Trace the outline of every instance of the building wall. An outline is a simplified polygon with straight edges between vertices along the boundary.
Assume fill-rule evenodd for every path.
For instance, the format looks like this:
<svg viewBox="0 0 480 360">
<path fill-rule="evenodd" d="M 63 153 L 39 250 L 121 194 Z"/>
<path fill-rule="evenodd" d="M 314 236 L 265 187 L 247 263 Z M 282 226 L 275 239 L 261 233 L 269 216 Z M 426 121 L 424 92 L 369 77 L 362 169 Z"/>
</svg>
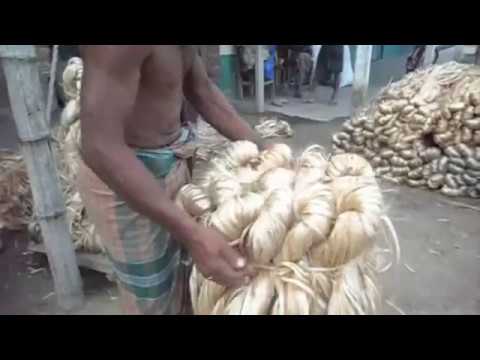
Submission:
<svg viewBox="0 0 480 360">
<path fill-rule="evenodd" d="M 390 57 L 405 56 L 409 54 L 413 49 L 415 45 L 384 45 L 384 57 L 386 58 Z"/>
<path fill-rule="evenodd" d="M 413 49 L 415 45 L 374 45 L 374 61 L 379 59 L 375 59 L 375 54 L 380 53 L 380 47 L 383 46 L 383 59 L 387 59 L 396 57 L 400 57 L 407 56 Z M 356 51 L 357 45 L 349 45 L 351 50 L 352 64 L 356 63 L 355 62 Z"/>
</svg>

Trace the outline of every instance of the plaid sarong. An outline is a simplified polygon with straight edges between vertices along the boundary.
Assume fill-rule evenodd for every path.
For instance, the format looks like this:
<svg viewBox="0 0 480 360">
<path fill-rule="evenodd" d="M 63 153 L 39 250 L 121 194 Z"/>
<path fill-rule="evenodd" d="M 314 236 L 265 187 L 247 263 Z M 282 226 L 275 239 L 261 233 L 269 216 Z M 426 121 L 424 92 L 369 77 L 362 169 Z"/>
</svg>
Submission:
<svg viewBox="0 0 480 360">
<path fill-rule="evenodd" d="M 187 257 L 178 244 L 162 226 L 141 215 L 133 210 L 83 163 L 81 162 L 78 179 L 81 196 L 86 207 L 89 218 L 95 226 L 114 268 L 120 293 L 121 307 L 125 314 L 180 314 L 188 301 L 187 286 L 188 272 Z M 193 131 L 183 127 L 181 137 L 169 146 L 156 150 L 136 149 L 137 156 L 156 178 L 169 196 L 173 200 L 178 190 L 190 180 L 190 173 L 187 162 L 193 154 Z"/>
</svg>

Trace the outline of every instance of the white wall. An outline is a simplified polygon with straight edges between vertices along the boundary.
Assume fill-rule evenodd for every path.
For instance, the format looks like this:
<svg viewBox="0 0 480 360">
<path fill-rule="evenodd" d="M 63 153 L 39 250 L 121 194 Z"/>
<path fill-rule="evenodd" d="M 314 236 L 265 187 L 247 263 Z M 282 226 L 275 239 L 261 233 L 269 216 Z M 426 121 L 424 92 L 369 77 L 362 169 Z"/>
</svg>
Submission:
<svg viewBox="0 0 480 360">
<path fill-rule="evenodd" d="M 221 56 L 226 55 L 233 55 L 235 52 L 234 45 L 219 45 L 220 47 L 220 54 Z"/>
</svg>

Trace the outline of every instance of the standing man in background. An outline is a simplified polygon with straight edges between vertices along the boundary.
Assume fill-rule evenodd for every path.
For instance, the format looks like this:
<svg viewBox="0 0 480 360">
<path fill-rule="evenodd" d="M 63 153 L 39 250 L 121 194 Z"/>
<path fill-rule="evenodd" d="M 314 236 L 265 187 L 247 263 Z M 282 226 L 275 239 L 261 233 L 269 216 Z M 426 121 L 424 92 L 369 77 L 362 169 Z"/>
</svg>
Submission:
<svg viewBox="0 0 480 360">
<path fill-rule="evenodd" d="M 294 97 L 302 99 L 303 97 L 303 93 L 302 89 L 304 85 L 309 85 L 310 74 L 313 68 L 313 50 L 311 45 L 289 45 L 289 49 L 291 50 L 291 54 L 290 63 L 293 68 L 294 78 Z"/>
<path fill-rule="evenodd" d="M 313 81 L 312 88 L 313 90 L 318 85 L 330 86 L 333 90 L 329 105 L 336 105 L 340 86 L 341 74 L 343 71 L 344 49 L 344 45 L 323 45 L 318 56 L 314 79 Z"/>
</svg>

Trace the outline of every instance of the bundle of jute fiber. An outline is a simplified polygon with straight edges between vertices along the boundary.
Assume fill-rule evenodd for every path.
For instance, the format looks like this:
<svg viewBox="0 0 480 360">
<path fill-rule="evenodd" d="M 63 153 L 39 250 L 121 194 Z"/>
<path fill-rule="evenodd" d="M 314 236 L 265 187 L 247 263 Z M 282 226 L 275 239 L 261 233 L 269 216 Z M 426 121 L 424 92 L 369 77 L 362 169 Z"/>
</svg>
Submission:
<svg viewBox="0 0 480 360">
<path fill-rule="evenodd" d="M 291 137 L 295 134 L 289 123 L 283 120 L 280 120 L 276 118 L 262 118 L 259 123 L 255 126 L 255 130 L 264 138 Z"/>
<path fill-rule="evenodd" d="M 478 66 L 463 65 L 452 62 L 443 65 L 431 67 L 408 75 L 400 81 L 387 86 L 369 106 L 344 124 L 342 131 L 333 136 L 334 153 L 348 152 L 362 154 L 374 167 L 377 175 L 398 183 L 405 183 L 413 187 L 427 187 L 432 190 L 439 190 L 444 194 L 450 196 L 466 196 L 474 198 L 480 197 L 480 70 Z"/>
<path fill-rule="evenodd" d="M 95 253 L 100 253 L 104 252 L 104 248 L 98 235 L 96 234 L 94 225 L 90 222 L 78 190 L 77 183 L 78 168 L 80 161 L 80 144 L 81 138 L 80 115 L 80 96 L 83 71 L 83 61 L 79 58 L 71 58 L 68 63 L 63 74 L 63 81 L 62 86 L 67 100 L 67 104 L 61 115 L 61 122 L 54 132 L 55 143 L 57 148 L 56 154 L 60 173 L 61 181 L 65 196 L 68 216 L 73 242 L 76 250 L 81 251 Z"/>
<path fill-rule="evenodd" d="M 89 221 L 78 191 L 76 184 L 79 160 L 80 126 L 79 120 L 80 110 L 80 102 L 81 79 L 83 68 L 81 59 L 73 58 L 69 62 L 63 75 L 63 87 L 68 103 L 62 114 L 61 124 L 52 130 L 54 152 L 59 172 L 60 181 L 66 203 L 67 217 L 74 244 L 76 250 L 95 253 L 104 251 L 101 241 L 95 233 L 94 227 Z M 15 229 L 28 225 L 28 230 L 34 239 L 40 239 L 40 230 L 32 211 L 32 198 L 28 176 L 22 156 L 5 152 L 0 152 L 0 167 L 7 170 L 0 173 L 0 227 Z"/>
<path fill-rule="evenodd" d="M 196 159 L 208 161 L 212 157 L 221 152 L 229 145 L 230 141 L 215 130 L 211 125 L 200 119 L 196 129 L 197 141 L 196 158 Z M 274 118 L 261 118 L 258 124 L 254 126 L 255 131 L 264 139 L 277 138 L 288 138 L 294 136 L 294 132 L 288 122 Z"/>
<path fill-rule="evenodd" d="M 0 230 L 4 229 L 9 230 L 20 230 L 29 224 L 32 216 L 32 197 L 27 171 L 21 156 L 9 150 L 0 150 Z"/>
<path fill-rule="evenodd" d="M 355 154 L 336 155 L 328 161 L 320 145 L 309 147 L 296 159 L 287 145 L 279 144 L 261 153 L 254 144 L 242 141 L 230 144 L 226 151 L 210 161 L 208 166 L 193 183 L 180 190 L 176 203 L 198 221 L 221 232 L 234 247 L 245 256 L 258 272 L 249 285 L 236 289 L 227 288 L 207 279 L 194 267 L 190 281 L 190 287 L 194 313 L 200 315 L 268 315 L 361 314 L 376 313 L 380 300 L 377 275 L 386 269 L 388 251 L 398 254 L 398 243 L 393 227 L 384 213 L 382 195 L 367 161 Z M 381 240 L 390 240 L 395 244 L 394 251 L 382 247 Z"/>
</svg>

